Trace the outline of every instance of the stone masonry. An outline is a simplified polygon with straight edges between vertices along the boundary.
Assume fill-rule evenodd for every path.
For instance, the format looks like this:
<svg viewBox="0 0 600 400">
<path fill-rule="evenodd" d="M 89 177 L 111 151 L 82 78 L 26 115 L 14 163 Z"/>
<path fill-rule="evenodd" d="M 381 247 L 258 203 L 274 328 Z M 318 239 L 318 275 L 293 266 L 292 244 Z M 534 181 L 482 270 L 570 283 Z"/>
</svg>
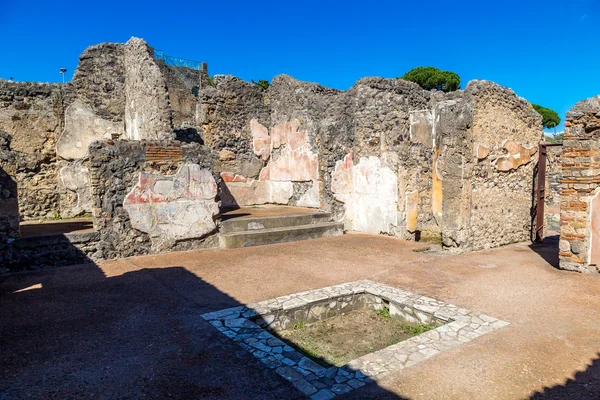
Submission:
<svg viewBox="0 0 600 400">
<path fill-rule="evenodd" d="M 560 252 L 560 267 L 564 269 L 588 273 L 600 273 L 600 207 L 600 199 L 598 187 L 600 183 L 600 95 L 577 103 L 567 115 L 564 137 L 562 159 L 562 188 L 560 210 L 561 221 Z"/>
<path fill-rule="evenodd" d="M 100 241 L 94 258 L 108 258 L 153 252 L 215 245 L 220 210 L 227 207 L 275 204 L 316 208 L 330 212 L 335 222 L 343 222 L 346 230 L 389 235 L 411 240 L 433 239 L 451 253 L 483 249 L 529 239 L 534 176 L 538 144 L 542 137 L 541 119 L 528 102 L 507 89 L 488 81 L 471 81 L 464 90 L 448 93 L 424 90 L 412 82 L 374 77 L 364 78 L 344 92 L 282 75 L 275 77 L 267 89 L 225 74 L 209 79 L 206 65 L 197 70 L 169 65 L 165 59 L 155 59 L 153 49 L 140 38 L 132 38 L 126 44 L 103 43 L 84 50 L 72 81 L 66 85 L 0 82 L 0 131 L 5 131 L 0 149 L 0 167 L 16 182 L 21 220 L 93 214 Z M 185 210 L 175 207 L 175 203 L 187 204 Z"/>
<path fill-rule="evenodd" d="M 215 235 L 218 210 L 216 182 L 212 172 L 216 155 L 207 148 L 195 143 L 188 144 L 177 142 L 110 141 L 106 142 L 94 142 L 90 147 L 90 172 L 92 188 L 94 225 L 100 236 L 94 259 L 104 259 L 137 255 L 170 250 L 186 250 L 205 247 L 217 247 L 217 240 Z"/>
<path fill-rule="evenodd" d="M 507 326 L 508 322 L 483 314 L 478 314 L 458 306 L 367 280 L 362 280 L 284 296 L 249 305 L 230 308 L 205 314 L 201 316 L 223 334 L 231 339 L 293 385 L 311 399 L 332 399 L 380 379 L 392 372 L 408 368 L 436 355 Z M 412 324 L 434 324 L 438 328 L 360 357 L 341 367 L 332 366 L 328 368 L 318 364 L 294 349 L 276 336 L 278 330 L 290 328 L 296 322 L 309 323 L 362 307 L 380 310 L 387 302 L 391 316 Z"/>
</svg>

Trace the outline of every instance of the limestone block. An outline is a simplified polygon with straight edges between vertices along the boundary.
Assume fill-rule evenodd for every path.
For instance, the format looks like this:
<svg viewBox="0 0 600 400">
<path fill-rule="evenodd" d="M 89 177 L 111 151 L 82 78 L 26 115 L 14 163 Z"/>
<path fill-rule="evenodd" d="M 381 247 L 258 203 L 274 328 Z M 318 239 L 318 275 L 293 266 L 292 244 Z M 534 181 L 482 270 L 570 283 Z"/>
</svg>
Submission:
<svg viewBox="0 0 600 400">
<path fill-rule="evenodd" d="M 133 227 L 143 232 L 150 234 L 154 244 L 164 242 L 195 238 L 200 238 L 213 231 L 216 227 L 214 218 L 219 212 L 218 204 L 215 200 L 217 193 L 217 185 L 210 171 L 195 164 L 187 164 L 182 166 L 176 174 L 172 176 L 142 172 L 138 183 L 125 198 L 123 206 L 128 213 Z"/>
<path fill-rule="evenodd" d="M 416 232 L 418 225 L 418 209 L 419 195 L 418 191 L 413 191 L 406 194 L 406 210 L 407 230 L 410 232 Z"/>
<path fill-rule="evenodd" d="M 57 141 L 56 147 L 57 155 L 62 158 L 68 160 L 73 160 L 82 158 L 86 156 L 88 152 L 88 147 L 91 142 L 95 140 L 109 139 L 114 135 L 119 136 L 124 133 L 123 124 L 119 122 L 115 122 L 102 118 L 97 115 L 81 101 L 77 99 L 65 110 L 65 125 L 63 131 Z"/>
</svg>

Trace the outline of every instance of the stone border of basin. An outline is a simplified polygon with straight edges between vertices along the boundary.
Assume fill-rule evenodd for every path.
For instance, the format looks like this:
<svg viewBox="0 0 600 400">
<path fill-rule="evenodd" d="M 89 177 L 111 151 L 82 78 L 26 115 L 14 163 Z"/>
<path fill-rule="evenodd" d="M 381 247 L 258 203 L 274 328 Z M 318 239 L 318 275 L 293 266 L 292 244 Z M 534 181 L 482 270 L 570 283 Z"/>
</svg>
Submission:
<svg viewBox="0 0 600 400">
<path fill-rule="evenodd" d="M 438 300 L 367 280 L 353 282 L 297 293 L 244 306 L 240 306 L 203 314 L 202 317 L 222 333 L 250 352 L 268 367 L 290 382 L 299 390 L 312 399 L 329 399 L 361 387 L 395 371 L 414 365 L 443 351 L 451 349 L 485 334 L 509 325 L 509 323 L 484 314 L 480 314 Z M 311 304 L 358 295 L 372 295 L 382 300 L 376 304 L 389 305 L 391 315 L 408 321 L 441 325 L 437 328 L 353 360 L 341 367 L 325 368 L 297 351 L 271 333 L 290 323 L 289 317 L 294 311 Z M 288 324 L 281 323 L 284 317 Z"/>
</svg>

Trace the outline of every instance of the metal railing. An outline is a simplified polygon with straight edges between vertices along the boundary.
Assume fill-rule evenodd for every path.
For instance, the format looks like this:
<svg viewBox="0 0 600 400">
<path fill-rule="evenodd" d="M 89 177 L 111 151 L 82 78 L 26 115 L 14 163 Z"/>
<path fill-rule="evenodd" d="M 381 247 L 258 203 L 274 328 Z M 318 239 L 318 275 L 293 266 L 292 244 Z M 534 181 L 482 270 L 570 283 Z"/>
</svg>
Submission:
<svg viewBox="0 0 600 400">
<path fill-rule="evenodd" d="M 193 60 L 170 56 L 165 54 L 163 50 L 154 49 L 154 58 L 164 60 L 166 66 L 183 67 L 198 70 L 202 70 L 202 62 Z"/>
</svg>

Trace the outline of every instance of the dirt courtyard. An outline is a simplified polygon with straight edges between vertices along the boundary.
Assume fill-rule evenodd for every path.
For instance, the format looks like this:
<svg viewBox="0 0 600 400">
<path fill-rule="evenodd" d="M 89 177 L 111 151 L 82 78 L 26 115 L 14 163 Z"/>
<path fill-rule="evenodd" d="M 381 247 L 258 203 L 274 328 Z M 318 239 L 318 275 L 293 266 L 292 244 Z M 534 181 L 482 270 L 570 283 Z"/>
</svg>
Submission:
<svg viewBox="0 0 600 400">
<path fill-rule="evenodd" d="M 95 265 L 74 266 L 0 277 L 0 400 L 23 399 L 288 399 L 304 397 L 290 384 L 204 321 L 200 314 L 298 292 L 361 279 L 369 279 L 448 302 L 510 322 L 510 326 L 481 337 L 338 398 L 353 399 L 539 399 L 600 398 L 600 277 L 555 270 L 557 250 L 554 241 L 543 246 L 520 244 L 492 250 L 452 256 L 412 252 L 423 246 L 392 238 L 351 233 L 339 237 L 230 250 L 209 250 L 132 258 Z"/>
</svg>

